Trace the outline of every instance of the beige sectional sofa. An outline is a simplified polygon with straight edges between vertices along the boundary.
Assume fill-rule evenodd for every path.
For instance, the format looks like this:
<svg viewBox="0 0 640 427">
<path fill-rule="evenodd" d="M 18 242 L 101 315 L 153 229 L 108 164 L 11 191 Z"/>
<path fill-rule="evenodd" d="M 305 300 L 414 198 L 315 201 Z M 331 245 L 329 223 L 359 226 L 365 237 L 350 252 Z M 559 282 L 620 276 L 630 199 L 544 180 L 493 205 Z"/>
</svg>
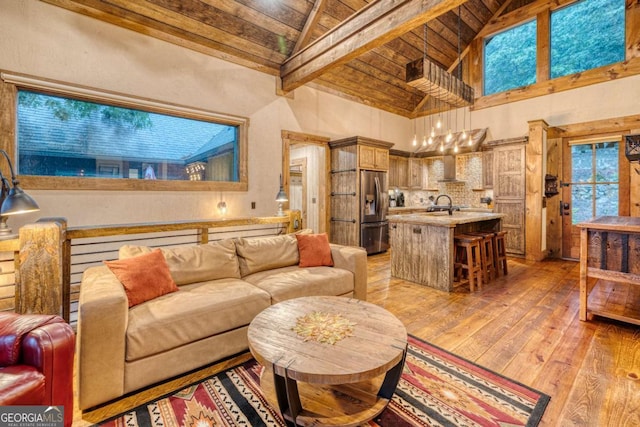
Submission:
<svg viewBox="0 0 640 427">
<path fill-rule="evenodd" d="M 330 245 L 334 266 L 300 267 L 297 243 L 295 235 L 281 235 L 272 237 L 228 239 L 204 245 L 162 248 L 172 277 L 179 290 L 129 308 L 124 287 L 107 266 L 91 267 L 84 272 L 80 292 L 78 315 L 78 372 L 79 406 L 85 410 L 144 387 L 206 365 L 248 349 L 247 328 L 254 316 L 272 304 L 291 298 L 315 295 L 333 295 L 366 299 L 366 252 L 360 248 Z M 150 252 L 152 248 L 126 245 L 120 249 L 119 258 L 123 259 Z"/>
</svg>

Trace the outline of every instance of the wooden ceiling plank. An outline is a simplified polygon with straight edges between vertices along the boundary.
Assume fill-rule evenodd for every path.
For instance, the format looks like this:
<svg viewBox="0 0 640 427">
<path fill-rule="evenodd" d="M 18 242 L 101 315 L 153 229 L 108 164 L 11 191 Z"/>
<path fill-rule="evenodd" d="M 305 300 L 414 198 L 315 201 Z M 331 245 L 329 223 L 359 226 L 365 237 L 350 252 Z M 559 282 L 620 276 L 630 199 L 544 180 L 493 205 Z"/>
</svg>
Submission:
<svg viewBox="0 0 640 427">
<path fill-rule="evenodd" d="M 224 44 L 245 50 L 254 54 L 276 62 L 282 62 L 287 56 L 280 52 L 277 36 L 246 22 L 240 24 L 238 19 L 226 13 L 207 5 L 207 10 L 203 9 L 203 4 L 196 0 L 181 0 L 177 3 L 169 0 L 147 0 L 135 2 L 128 0 L 107 0 L 112 4 L 128 9 L 138 14 L 189 32 L 193 34 L 207 37 L 219 42 L 224 40 Z"/>
<path fill-rule="evenodd" d="M 328 0 L 315 0 L 315 2 L 310 14 L 309 14 L 292 52 L 292 55 L 297 53 L 304 47 L 306 47 L 311 39 L 312 34 L 313 30 L 317 27 L 319 19 L 320 19 L 326 7 Z"/>
<path fill-rule="evenodd" d="M 466 0 L 407 0 L 403 1 L 385 0 L 380 0 L 370 4 L 330 31 L 285 62 L 281 68 L 282 88 L 286 91 L 292 90 L 312 80 L 331 68 L 345 63 L 365 52 L 386 43 L 420 25 L 462 4 Z"/>
<path fill-rule="evenodd" d="M 248 0 L 232 0 L 254 10 L 263 15 L 269 16 L 282 22 L 291 25 L 296 28 L 302 28 L 310 10 L 310 6 L 306 0 L 301 0 L 301 2 L 296 2 L 293 0 L 264 1 Z"/>
<path fill-rule="evenodd" d="M 228 13 L 236 17 L 245 21 L 250 22 L 267 30 L 283 36 L 290 40 L 296 40 L 300 33 L 300 28 L 296 28 L 291 22 L 283 22 L 268 15 L 263 14 L 256 10 L 234 1 L 224 0 L 200 0 L 200 1 L 213 7 Z"/>
<path fill-rule="evenodd" d="M 185 38 L 183 33 L 176 29 L 161 24 L 144 17 L 134 17 L 132 13 L 115 6 L 106 5 L 99 0 L 50 0 L 42 0 L 43 2 L 108 23 L 173 44 L 252 69 L 274 75 L 279 75 L 280 63 L 267 60 L 259 56 L 252 55 L 242 50 L 227 46 L 212 40 L 199 37 Z"/>
</svg>

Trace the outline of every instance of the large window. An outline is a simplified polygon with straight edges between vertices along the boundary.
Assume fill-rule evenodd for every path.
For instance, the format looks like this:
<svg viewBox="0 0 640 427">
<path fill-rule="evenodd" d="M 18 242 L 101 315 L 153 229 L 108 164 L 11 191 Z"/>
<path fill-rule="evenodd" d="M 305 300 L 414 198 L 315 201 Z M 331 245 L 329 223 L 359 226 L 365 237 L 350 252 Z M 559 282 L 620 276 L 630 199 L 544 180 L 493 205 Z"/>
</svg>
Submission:
<svg viewBox="0 0 640 427">
<path fill-rule="evenodd" d="M 484 94 L 488 95 L 536 83 L 536 21 L 534 20 L 520 25 L 485 39 L 484 52 Z"/>
<path fill-rule="evenodd" d="M 18 94 L 17 121 L 18 174 L 23 175 L 93 178 L 116 178 L 158 180 L 225 181 L 238 181 L 238 132 L 236 126 L 215 123 L 80 100 L 30 91 L 20 90 Z"/>
<path fill-rule="evenodd" d="M 551 17 L 551 79 L 622 61 L 625 59 L 625 0 L 583 0 L 552 12 Z"/>
</svg>

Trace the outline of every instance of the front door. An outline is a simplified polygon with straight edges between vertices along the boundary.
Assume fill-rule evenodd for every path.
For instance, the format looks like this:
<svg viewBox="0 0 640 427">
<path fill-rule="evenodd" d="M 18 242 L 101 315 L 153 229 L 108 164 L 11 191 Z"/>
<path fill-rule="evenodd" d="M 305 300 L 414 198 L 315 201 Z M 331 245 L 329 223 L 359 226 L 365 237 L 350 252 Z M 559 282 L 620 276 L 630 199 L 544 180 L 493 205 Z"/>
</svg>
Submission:
<svg viewBox="0 0 640 427">
<path fill-rule="evenodd" d="M 620 149 L 621 145 L 619 137 L 601 138 L 570 142 L 564 146 L 564 173 L 562 185 L 562 199 L 560 208 L 563 216 L 563 258 L 579 259 L 580 254 L 580 229 L 575 226 L 579 223 L 600 216 L 611 215 L 615 216 L 619 215 L 620 200 Z"/>
</svg>

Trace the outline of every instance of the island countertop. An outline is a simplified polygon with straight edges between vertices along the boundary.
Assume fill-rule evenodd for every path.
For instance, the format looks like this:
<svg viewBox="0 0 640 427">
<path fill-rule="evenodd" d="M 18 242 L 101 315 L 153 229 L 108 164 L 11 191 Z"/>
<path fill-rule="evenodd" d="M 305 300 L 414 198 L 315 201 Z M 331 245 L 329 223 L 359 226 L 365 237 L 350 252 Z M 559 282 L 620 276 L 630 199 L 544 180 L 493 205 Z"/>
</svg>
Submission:
<svg viewBox="0 0 640 427">
<path fill-rule="evenodd" d="M 506 214 L 491 212 L 461 211 L 454 211 L 452 215 L 449 215 L 448 212 L 429 212 L 413 214 L 395 215 L 388 215 L 387 218 L 390 223 L 402 223 L 448 227 L 452 228 L 460 224 L 464 224 L 503 218 Z"/>
</svg>

